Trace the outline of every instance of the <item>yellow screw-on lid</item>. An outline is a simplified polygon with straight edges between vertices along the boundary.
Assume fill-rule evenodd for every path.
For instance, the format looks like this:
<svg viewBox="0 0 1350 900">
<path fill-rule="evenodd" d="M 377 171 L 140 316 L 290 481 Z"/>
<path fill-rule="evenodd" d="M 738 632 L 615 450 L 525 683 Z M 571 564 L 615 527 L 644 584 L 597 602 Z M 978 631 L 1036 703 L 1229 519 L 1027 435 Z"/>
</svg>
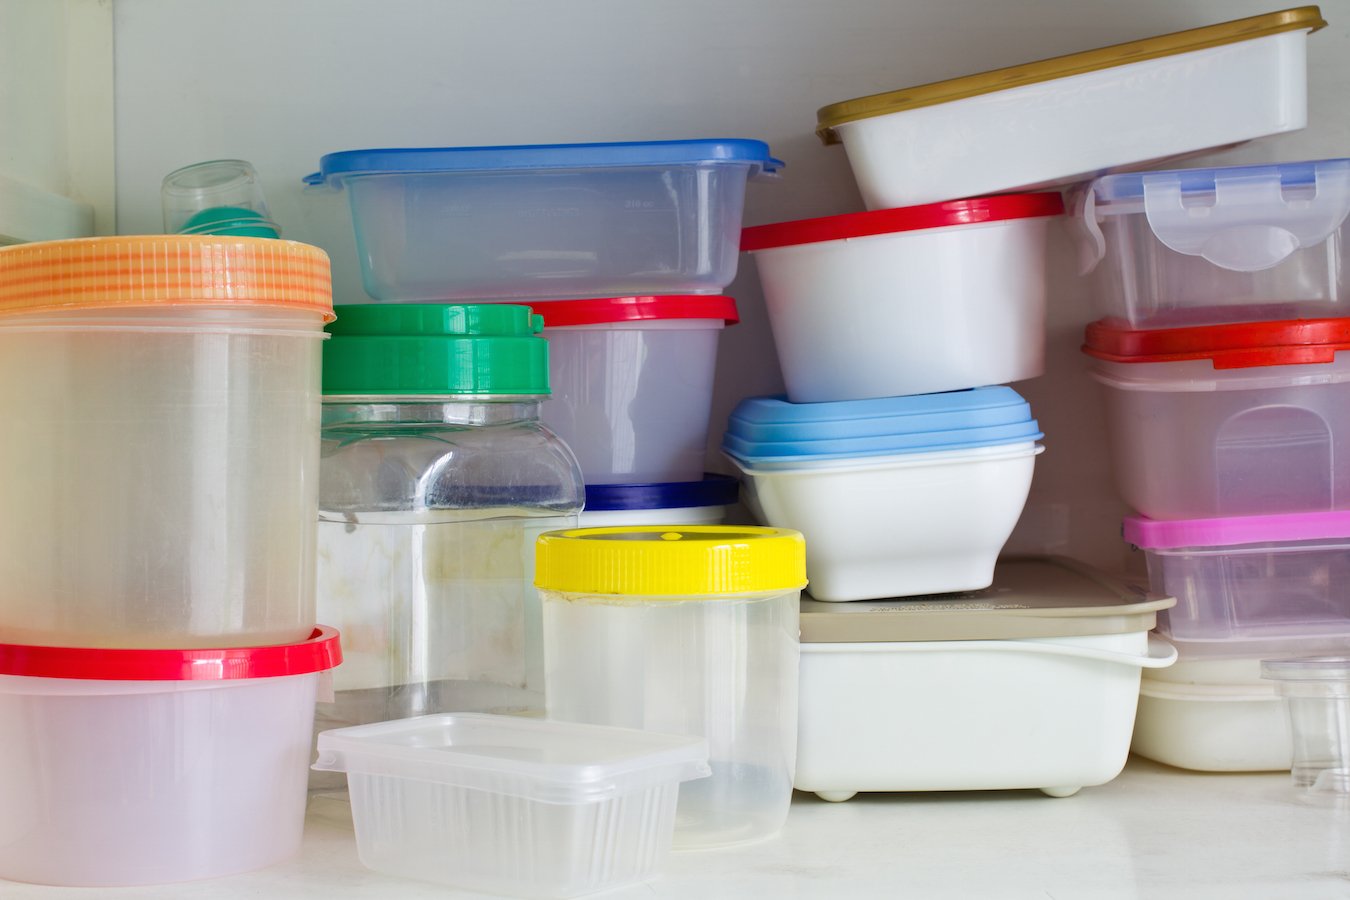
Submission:
<svg viewBox="0 0 1350 900">
<path fill-rule="evenodd" d="M 101 237 L 23 244 L 0 248 L 0 314 L 87 309 L 198 305 L 276 307 L 315 311 L 333 319 L 331 277 L 328 257 L 321 249 L 294 241 L 209 235 L 158 235 Z"/>
<path fill-rule="evenodd" d="M 797 590 L 806 585 L 804 538 L 798 531 L 754 526 L 662 526 L 658 525 L 573 529 L 546 533 L 538 538 L 535 571 L 535 585 L 542 589 L 571 593 L 658 596 L 712 595 Z"/>
</svg>

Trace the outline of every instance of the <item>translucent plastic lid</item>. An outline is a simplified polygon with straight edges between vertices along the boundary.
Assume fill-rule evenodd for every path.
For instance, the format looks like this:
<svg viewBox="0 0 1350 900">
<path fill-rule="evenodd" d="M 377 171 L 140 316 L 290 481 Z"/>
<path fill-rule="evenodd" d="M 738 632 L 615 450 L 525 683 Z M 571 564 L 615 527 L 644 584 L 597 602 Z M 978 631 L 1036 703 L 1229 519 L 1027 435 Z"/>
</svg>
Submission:
<svg viewBox="0 0 1350 900">
<path fill-rule="evenodd" d="M 819 109 L 816 133 L 827 144 L 839 142 L 835 127 L 847 122 L 949 102 L 998 91 L 1267 36 L 1293 30 L 1314 31 L 1326 26 L 1317 6 L 1305 6 L 1038 61 L 835 103 Z"/>
<path fill-rule="evenodd" d="M 0 675 L 111 681 L 208 681 L 271 677 L 314 673 L 336 667 L 342 660 L 338 631 L 321 625 L 302 643 L 247 648 L 163 649 L 96 649 L 0 644 Z"/>
<path fill-rule="evenodd" d="M 333 319 L 331 276 L 328 256 L 317 247 L 285 240 L 209 235 L 103 236 L 0 247 L 0 314 L 83 309 L 194 306 L 268 307 L 312 311 Z"/>
<path fill-rule="evenodd" d="M 784 164 L 771 156 L 768 145 L 761 141 L 738 138 L 636 142 L 434 148 L 372 149 L 345 151 L 327 154 L 320 159 L 320 171 L 305 177 L 304 182 L 311 185 L 325 184 L 340 187 L 345 178 L 365 175 L 434 173 L 503 170 L 567 169 L 712 164 L 748 166 L 752 174 L 777 172 Z"/>
<path fill-rule="evenodd" d="M 820 602 L 803 597 L 801 605 L 801 639 L 803 643 L 849 643 L 1018 639 L 1145 632 L 1154 626 L 1157 611 L 1175 606 L 1175 598 L 1152 595 L 1143 587 L 1062 557 L 1003 559 L 996 566 L 992 586 L 981 591 L 923 597 L 841 603 Z"/>
<path fill-rule="evenodd" d="M 707 739 L 668 735 L 631 729 L 488 714 L 457 713 L 427 716 L 326 731 L 318 735 L 316 770 L 397 777 L 433 784 L 452 785 L 548 803 L 572 804 L 602 801 L 661 782 L 682 782 L 710 775 Z M 480 827 L 506 830 L 521 823 L 486 821 Z"/>
<path fill-rule="evenodd" d="M 1350 318 L 1267 321 L 1165 329 L 1137 330 L 1119 325 L 1113 320 L 1101 320 L 1087 325 L 1082 350 L 1087 355 L 1110 362 L 1131 363 L 1164 362 L 1201 359 L 1211 360 L 1215 370 L 1333 363 L 1338 352 L 1350 349 Z"/>
<path fill-rule="evenodd" d="M 648 510 L 692 508 L 714 506 L 726 506 L 737 502 L 739 494 L 739 480 L 735 477 L 714 473 L 706 473 L 701 481 L 664 483 L 586 484 L 585 511 Z"/>
<path fill-rule="evenodd" d="M 953 392 L 863 400 L 794 404 L 781 397 L 747 398 L 730 414 L 721 449 L 743 462 L 759 462 L 873 456 L 974 448 L 1033 441 L 1043 437 L 1026 401 L 1009 386 L 993 386 Z"/>
<path fill-rule="evenodd" d="M 658 525 L 568 529 L 541 534 L 536 543 L 535 586 L 546 590 L 582 594 L 716 599 L 720 595 L 799 590 L 806 584 L 804 540 L 798 531 L 756 526 L 662 526 Z"/>
<path fill-rule="evenodd" d="M 1158 550 L 1228 546 L 1306 540 L 1350 538 L 1350 511 L 1324 511 L 1318 512 L 1164 521 L 1138 516 L 1126 517 L 1123 522 L 1122 534 L 1125 541 L 1141 549 Z"/>
<path fill-rule="evenodd" d="M 1155 237 L 1174 252 L 1200 257 L 1221 268 L 1242 272 L 1259 271 L 1274 266 L 1296 251 L 1318 245 L 1343 225 L 1350 212 L 1350 158 L 1276 164 L 1161 171 L 1103 176 L 1095 181 L 1088 196 L 1083 219 L 1090 233 L 1096 234 L 1096 222 L 1113 215 L 1144 214 Z M 1095 255 L 1099 258 L 1104 251 L 1099 235 Z"/>
<path fill-rule="evenodd" d="M 1040 193 L 1014 194 L 948 201 L 917 206 L 861 212 L 750 227 L 742 231 L 740 249 L 746 253 L 780 247 L 945 227 L 1061 215 L 1065 210 L 1059 193 Z"/>
<path fill-rule="evenodd" d="M 545 327 L 563 327 L 645 320 L 700 319 L 721 320 L 727 324 L 740 322 L 735 302 L 731 297 L 715 295 L 662 295 L 547 301 L 537 303 L 534 309 L 543 317 Z"/>
</svg>

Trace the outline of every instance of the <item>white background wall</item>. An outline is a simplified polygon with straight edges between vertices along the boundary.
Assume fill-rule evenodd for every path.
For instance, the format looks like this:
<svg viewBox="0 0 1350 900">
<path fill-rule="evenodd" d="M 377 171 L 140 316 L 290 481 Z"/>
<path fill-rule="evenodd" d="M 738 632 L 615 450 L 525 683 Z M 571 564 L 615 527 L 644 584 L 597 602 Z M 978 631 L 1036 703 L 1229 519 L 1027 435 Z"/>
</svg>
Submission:
<svg viewBox="0 0 1350 900">
<path fill-rule="evenodd" d="M 333 256 L 338 303 L 362 298 L 346 204 L 337 196 L 301 192 L 300 182 L 325 152 L 354 148 L 727 137 L 763 138 L 788 165 L 783 182 L 751 186 L 747 225 L 862 209 L 841 147 L 822 147 L 813 135 L 816 108 L 834 101 L 1280 9 L 1269 0 L 621 0 L 115 0 L 118 230 L 127 233 L 160 231 L 159 180 L 173 168 L 210 158 L 241 157 L 255 163 L 286 237 L 319 244 Z M 1009 549 L 1062 552 L 1115 568 L 1126 559 L 1118 534 L 1122 509 L 1111 490 L 1098 397 L 1077 349 L 1091 316 L 1087 282 L 1077 277 L 1067 242 L 1059 233 L 1052 249 L 1048 371 L 1042 378 L 1016 386 L 1031 402 L 1047 436 L 1028 509 Z M 1310 38 L 1310 127 L 1304 132 L 1261 141 L 1210 158 L 1224 163 L 1350 156 L 1350 0 L 1321 3 L 1329 27 Z M 744 322 L 723 334 L 711 446 L 715 449 L 726 414 L 740 397 L 782 390 L 753 263 L 744 258 L 740 275 L 729 291 L 740 303 Z M 727 469 L 714 450 L 709 465 Z"/>
</svg>

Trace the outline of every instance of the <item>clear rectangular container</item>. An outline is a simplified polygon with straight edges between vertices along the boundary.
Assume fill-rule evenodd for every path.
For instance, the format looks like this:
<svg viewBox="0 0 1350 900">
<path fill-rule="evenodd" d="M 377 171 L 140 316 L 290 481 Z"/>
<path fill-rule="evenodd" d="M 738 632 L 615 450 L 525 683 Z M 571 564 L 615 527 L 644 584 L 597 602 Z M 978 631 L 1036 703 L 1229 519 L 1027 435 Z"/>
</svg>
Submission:
<svg viewBox="0 0 1350 900">
<path fill-rule="evenodd" d="M 1112 175 L 1097 179 L 1086 193 L 1077 220 L 1085 232 L 1084 265 L 1097 268 L 1096 296 L 1100 315 L 1126 323 L 1133 328 L 1162 328 L 1350 315 L 1350 289 L 1344 264 L 1346 249 L 1345 220 L 1350 211 L 1350 158 L 1294 163 Z"/>
<path fill-rule="evenodd" d="M 365 290 L 378 301 L 541 299 L 663 293 L 719 293 L 735 276 L 746 181 L 781 167 L 763 142 L 737 139 L 630 143 L 348 151 L 326 155 L 306 183 L 343 188 L 348 192 Z"/>
<path fill-rule="evenodd" d="M 319 734 L 317 770 L 347 772 L 359 855 L 367 867 L 388 874 L 437 882 L 464 889 L 527 897 L 572 897 L 646 880 L 657 873 L 671 844 L 679 783 L 708 775 L 706 740 L 608 727 L 480 714 L 435 715 L 329 731 Z"/>
<path fill-rule="evenodd" d="M 1176 607 L 1159 613 L 1158 630 L 1184 647 L 1189 657 L 1249 657 L 1293 652 L 1304 646 L 1330 639 L 1350 639 L 1350 512 L 1321 513 L 1159 522 L 1135 516 L 1124 520 L 1124 538 L 1144 551 L 1153 590 L 1177 597 Z"/>
</svg>

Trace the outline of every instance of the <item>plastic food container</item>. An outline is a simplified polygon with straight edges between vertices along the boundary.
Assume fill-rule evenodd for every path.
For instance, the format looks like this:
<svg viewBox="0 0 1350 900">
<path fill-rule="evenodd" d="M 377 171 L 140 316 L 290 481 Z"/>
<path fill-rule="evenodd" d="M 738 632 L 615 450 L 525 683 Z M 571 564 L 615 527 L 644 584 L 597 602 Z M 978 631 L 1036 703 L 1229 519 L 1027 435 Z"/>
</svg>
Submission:
<svg viewBox="0 0 1350 900">
<path fill-rule="evenodd" d="M 791 796 L 797 731 L 798 601 L 806 580 L 802 536 L 796 532 L 747 526 L 654 526 L 564 530 L 540 536 L 535 580 L 544 604 L 547 709 L 549 718 L 706 737 L 712 775 L 681 789 L 674 840 L 677 847 L 716 847 L 753 841 L 777 834 L 786 819 Z"/>
<path fill-rule="evenodd" d="M 305 182 L 348 191 L 365 290 L 380 301 L 467 300 L 616 296 L 659 293 L 718 293 L 734 279 L 746 181 L 775 173 L 782 165 L 759 140 L 730 139 L 528 146 L 359 150 L 327 154 Z"/>
<path fill-rule="evenodd" d="M 989 590 L 955 597 L 839 604 L 802 600 L 801 700 L 796 788 L 832 801 L 845 801 L 860 791 L 908 791 L 1037 788 L 1054 797 L 1112 780 L 1126 764 L 1142 669 L 1168 666 L 1177 656 L 1171 647 L 1147 634 L 1156 612 L 1172 603 L 1065 559 L 1022 559 L 1002 561 Z"/>
<path fill-rule="evenodd" d="M 1102 316 L 1130 328 L 1177 327 L 1255 321 L 1345 316 L 1350 310 L 1340 264 L 1347 251 L 1341 228 L 1350 210 L 1350 158 L 1310 162 L 1113 175 L 1098 179 L 1085 194 L 1079 218 L 1088 237 L 1083 250 L 1085 271 L 1101 263 L 1096 291 Z"/>
<path fill-rule="evenodd" d="M 540 408 L 549 391 L 547 350 L 539 318 L 526 307 L 509 304 L 366 304 L 345 306 L 324 347 L 324 385 L 318 528 L 318 608 L 344 635 L 347 663 L 335 674 L 336 702 L 319 706 L 319 730 L 441 712 L 542 712 L 543 654 L 539 600 L 533 586 L 535 538 L 546 531 L 575 526 L 585 496 L 582 477 L 572 452 L 539 421 Z M 321 790 L 341 780 L 315 775 L 310 784 Z"/>
<path fill-rule="evenodd" d="M 595 485 L 586 485 L 586 507 L 579 517 L 579 527 L 604 527 L 624 525 L 720 525 L 725 519 L 728 507 L 736 503 L 739 496 L 739 480 L 731 476 L 706 472 L 702 480 L 684 483 Z"/>
<path fill-rule="evenodd" d="M 739 321 L 734 300 L 723 296 L 683 295 L 555 301 L 540 305 L 549 346 L 549 372 L 553 395 L 543 407 L 542 421 L 573 449 L 588 484 L 696 481 L 703 473 L 719 335 L 724 326 Z"/>
<path fill-rule="evenodd" d="M 1325 24 L 1316 6 L 1306 6 L 831 104 L 819 110 L 817 133 L 825 143 L 842 143 L 869 210 L 1081 181 L 1110 170 L 1243 142 L 1261 136 L 1306 127 L 1306 39 Z"/>
<path fill-rule="evenodd" d="M 1350 357 L 1350 318 L 1131 331 L 1100 322 L 1088 326 L 1085 352 L 1094 358 L 1090 374 L 1104 386 L 1104 407 L 1116 485 L 1123 499 L 1140 514 L 1159 520 L 1272 514 L 1350 508 Z"/>
<path fill-rule="evenodd" d="M 1292 763 L 1288 718 L 1284 703 L 1273 685 L 1260 679 L 1260 658 L 1245 658 L 1214 660 L 1188 660 L 1183 657 L 1172 668 L 1146 671 L 1141 681 L 1139 704 L 1131 747 L 1132 752 L 1164 764 L 1197 771 L 1288 771 Z"/>
<path fill-rule="evenodd" d="M 1153 521 L 1136 516 L 1124 520 L 1124 539 L 1145 551 L 1153 590 L 1177 597 L 1177 607 L 1159 615 L 1158 629 L 1192 657 L 1249 657 L 1296 652 L 1300 644 L 1339 640 L 1350 643 L 1350 511 L 1273 516 L 1169 521 Z"/>
<path fill-rule="evenodd" d="M 647 880 L 657 873 L 669 850 L 680 783 L 708 775 L 706 740 L 560 722 L 466 713 L 420 717 L 323 732 L 319 737 L 316 769 L 347 773 L 358 849 L 363 865 L 387 874 L 436 882 L 464 889 L 527 897 L 571 897 Z"/>
<path fill-rule="evenodd" d="M 1339 794 L 1350 793 L 1350 656 L 1329 656 L 1262 661 L 1262 676 L 1274 681 L 1288 708 L 1292 745 L 1292 775 L 1295 785 L 1316 793 Z"/>
<path fill-rule="evenodd" d="M 235 237 L 153 236 L 89 238 L 0 248 L 0 380 L 23 387 L 0 398 L 0 469 L 10 474 L 0 484 L 0 642 L 81 647 L 167 648 L 259 645 L 303 641 L 314 629 L 314 529 L 317 516 L 320 350 L 324 321 L 332 317 L 329 263 L 321 249 L 286 241 Z"/>
<path fill-rule="evenodd" d="M 335 630 L 320 627 L 303 643 L 251 648 L 172 650 L 88 649 L 0 645 L 0 772 L 0 879 L 56 885 L 89 886 L 143 885 L 203 879 L 258 869 L 291 857 L 299 851 L 306 805 L 306 780 L 315 697 L 324 673 L 342 661 Z"/>
<path fill-rule="evenodd" d="M 990 585 L 996 558 L 1018 521 L 1029 492 L 1041 434 L 1026 402 L 1009 387 L 987 387 L 963 392 L 836 403 L 793 404 L 779 398 L 750 398 L 739 404 L 730 417 L 722 449 L 744 474 L 745 501 L 755 517 L 766 524 L 803 531 L 807 539 L 807 566 L 815 600 L 842 601 L 980 589 Z"/>
<path fill-rule="evenodd" d="M 1064 211 L 1058 194 L 1023 194 L 819 218 L 748 228 L 743 232 L 742 249 L 754 253 L 764 291 L 766 307 L 789 398 L 795 402 L 839 401 L 949 391 L 1022 380 L 1040 375 L 1044 369 L 1045 265 L 1047 219 Z"/>
</svg>

